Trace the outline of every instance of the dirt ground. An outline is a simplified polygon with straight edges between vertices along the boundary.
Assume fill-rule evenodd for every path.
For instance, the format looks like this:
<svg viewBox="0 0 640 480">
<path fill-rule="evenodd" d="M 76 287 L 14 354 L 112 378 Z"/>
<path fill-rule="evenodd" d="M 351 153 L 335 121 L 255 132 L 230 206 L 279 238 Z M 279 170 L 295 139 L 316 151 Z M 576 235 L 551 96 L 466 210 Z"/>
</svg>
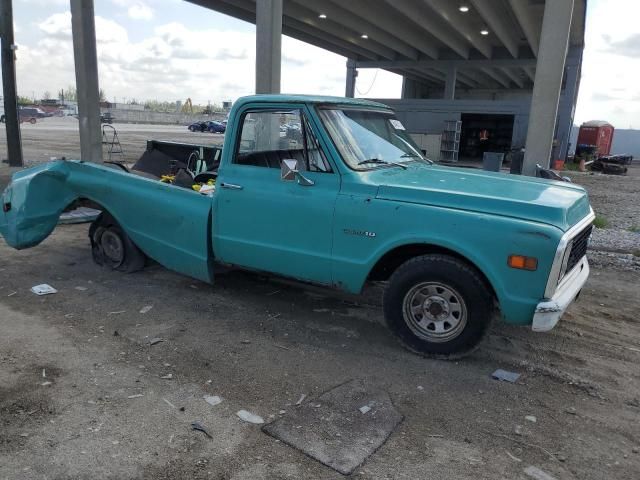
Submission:
<svg viewBox="0 0 640 480">
<path fill-rule="evenodd" d="M 639 271 L 596 262 L 582 296 L 551 333 L 536 334 L 527 329 L 497 324 L 476 354 L 456 362 L 425 360 L 402 349 L 383 326 L 378 288 L 372 288 L 362 297 L 345 296 L 240 272 L 222 273 L 213 287 L 155 266 L 130 276 L 102 269 L 91 262 L 86 225 L 60 226 L 40 247 L 18 252 L 0 243 L 0 479 L 271 479 L 282 478 L 337 479 L 343 476 L 263 433 L 258 426 L 242 422 L 234 413 L 244 408 L 270 421 L 290 411 L 303 393 L 311 400 L 335 386 L 355 378 L 387 391 L 404 420 L 385 444 L 352 475 L 364 479 L 525 479 L 524 469 L 532 464 L 558 479 L 640 479 L 640 320 Z M 591 176 L 585 181 L 597 212 L 601 191 L 616 190 L 607 176 Z M 516 384 L 496 382 L 490 375 L 497 367 L 523 374 Z M 633 216 L 640 196 L 639 185 L 629 181 L 625 209 Z M 46 282 L 60 290 L 57 294 L 39 298 L 29 292 L 31 286 Z M 202 421 L 213 438 L 190 429 L 193 420 Z M 224 401 L 213 408 L 202 399 L 206 395 L 220 395 Z M 8 180 L 9 169 L 0 166 L 0 189 Z M 213 135 L 182 133 L 188 137 L 213 139 Z M 146 139 L 144 125 L 134 134 Z"/>
</svg>

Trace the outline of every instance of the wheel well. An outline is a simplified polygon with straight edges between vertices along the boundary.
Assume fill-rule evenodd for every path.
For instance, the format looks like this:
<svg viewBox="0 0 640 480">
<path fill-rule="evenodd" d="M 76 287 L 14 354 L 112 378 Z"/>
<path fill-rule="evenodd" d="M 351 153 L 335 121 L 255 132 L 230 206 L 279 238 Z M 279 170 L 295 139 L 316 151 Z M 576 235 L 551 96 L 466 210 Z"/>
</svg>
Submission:
<svg viewBox="0 0 640 480">
<path fill-rule="evenodd" d="M 441 254 L 450 256 L 458 259 L 464 262 L 472 268 L 477 271 L 480 276 L 490 290 L 495 299 L 496 297 L 495 291 L 491 283 L 486 276 L 475 264 L 465 257 L 457 252 L 441 246 L 429 244 L 411 244 L 398 247 L 388 252 L 379 259 L 372 269 L 367 279 L 369 281 L 385 281 L 389 279 L 395 270 L 407 261 L 415 257 L 430 254 Z"/>
</svg>

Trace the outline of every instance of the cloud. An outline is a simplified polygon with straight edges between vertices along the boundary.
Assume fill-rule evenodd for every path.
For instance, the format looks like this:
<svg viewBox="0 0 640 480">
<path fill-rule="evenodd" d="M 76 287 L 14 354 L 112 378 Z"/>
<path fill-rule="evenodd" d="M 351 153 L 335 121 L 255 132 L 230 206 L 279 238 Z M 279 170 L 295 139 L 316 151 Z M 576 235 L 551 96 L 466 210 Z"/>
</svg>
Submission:
<svg viewBox="0 0 640 480">
<path fill-rule="evenodd" d="M 139 100 L 154 99 L 171 101 L 191 97 L 196 103 L 219 102 L 254 93 L 255 76 L 255 34 L 251 31 L 224 30 L 224 27 L 196 29 L 178 22 L 173 22 L 156 25 L 145 38 L 139 39 L 127 32 L 127 19 L 120 17 L 105 18 L 99 15 L 95 17 L 100 87 L 105 90 L 109 99 L 135 98 Z M 26 40 L 18 52 L 18 83 L 21 93 L 57 91 L 75 83 L 70 12 L 53 14 L 37 23 L 38 35 Z M 283 40 L 281 90 L 288 93 L 320 93 L 334 95 L 343 95 L 346 70 L 346 58 L 285 36 Z M 399 82 L 396 75 L 389 82 L 382 73 L 377 78 L 372 91 L 380 97 L 390 97 L 383 92 L 390 86 L 399 92 Z M 124 12 L 141 1 L 129 0 L 111 0 Z M 368 87 L 372 80 L 364 73 L 364 86 Z"/>
<path fill-rule="evenodd" d="M 636 58 L 640 57 L 640 34 L 634 34 L 626 38 L 619 40 L 613 40 L 609 35 L 603 35 L 603 40 L 607 46 L 606 51 L 613 54 L 620 55 L 632 58 Z"/>
<path fill-rule="evenodd" d="M 143 3 L 136 3 L 128 8 L 128 16 L 133 19 L 139 20 L 143 20 L 150 21 L 154 16 L 154 12 L 152 8 L 147 5 Z"/>
</svg>

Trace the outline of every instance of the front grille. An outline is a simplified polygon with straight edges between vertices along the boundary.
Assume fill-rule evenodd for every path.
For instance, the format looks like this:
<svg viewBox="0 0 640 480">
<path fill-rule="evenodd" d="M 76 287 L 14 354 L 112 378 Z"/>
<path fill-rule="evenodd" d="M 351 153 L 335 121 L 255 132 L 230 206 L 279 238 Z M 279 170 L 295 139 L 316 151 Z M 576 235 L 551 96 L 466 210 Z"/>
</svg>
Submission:
<svg viewBox="0 0 640 480">
<path fill-rule="evenodd" d="M 586 253 L 589 239 L 593 226 L 589 225 L 574 237 L 571 243 L 570 248 L 571 248 L 565 272 L 570 272 L 578 263 Z"/>
</svg>

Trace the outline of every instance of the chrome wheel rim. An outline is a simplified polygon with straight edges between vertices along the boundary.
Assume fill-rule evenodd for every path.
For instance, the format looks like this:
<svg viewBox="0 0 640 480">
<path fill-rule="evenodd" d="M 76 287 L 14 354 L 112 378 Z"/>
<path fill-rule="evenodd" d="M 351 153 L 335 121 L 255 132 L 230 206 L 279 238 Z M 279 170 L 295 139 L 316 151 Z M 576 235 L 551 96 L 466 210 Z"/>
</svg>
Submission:
<svg viewBox="0 0 640 480">
<path fill-rule="evenodd" d="M 436 282 L 423 282 L 412 287 L 405 296 L 403 302 L 403 313 L 405 322 L 417 336 L 426 340 L 439 343 L 449 341 L 458 336 L 466 326 L 467 320 L 467 308 L 462 296 L 452 287 Z"/>
</svg>

